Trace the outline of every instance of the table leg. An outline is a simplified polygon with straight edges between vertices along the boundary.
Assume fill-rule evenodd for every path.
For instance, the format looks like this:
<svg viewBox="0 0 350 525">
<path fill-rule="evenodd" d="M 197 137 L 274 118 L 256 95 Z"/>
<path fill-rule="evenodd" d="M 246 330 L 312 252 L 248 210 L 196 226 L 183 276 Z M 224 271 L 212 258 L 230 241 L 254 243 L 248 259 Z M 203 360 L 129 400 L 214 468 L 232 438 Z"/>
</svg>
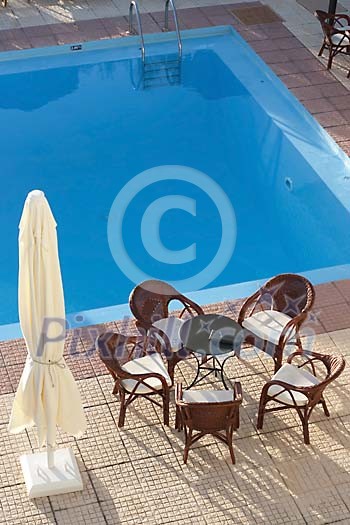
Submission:
<svg viewBox="0 0 350 525">
<path fill-rule="evenodd" d="M 200 361 L 195 353 L 192 353 L 196 360 L 197 364 L 197 370 L 196 375 L 194 379 L 190 385 L 186 387 L 186 390 L 189 389 L 195 385 L 197 381 L 198 377 L 200 373 Z"/>
<path fill-rule="evenodd" d="M 194 357 L 196 358 L 197 364 L 197 372 L 195 378 L 190 385 L 185 388 L 189 389 L 203 380 L 214 372 L 216 376 L 217 373 L 221 373 L 221 366 L 219 362 L 219 368 L 216 367 L 215 360 L 216 362 L 215 356 L 210 355 L 205 363 L 201 364 L 199 359 L 195 353 L 193 353 Z M 200 377 L 199 377 L 201 369 L 208 372 Z M 210 359 L 212 359 L 213 363 L 212 367 L 203 366 L 209 364 Z"/>
<path fill-rule="evenodd" d="M 224 377 L 224 366 L 229 359 L 232 358 L 236 357 L 236 353 L 233 353 L 227 357 L 222 363 L 221 368 L 221 379 L 224 386 L 226 390 L 229 390 L 229 387 L 228 387 Z"/>
</svg>

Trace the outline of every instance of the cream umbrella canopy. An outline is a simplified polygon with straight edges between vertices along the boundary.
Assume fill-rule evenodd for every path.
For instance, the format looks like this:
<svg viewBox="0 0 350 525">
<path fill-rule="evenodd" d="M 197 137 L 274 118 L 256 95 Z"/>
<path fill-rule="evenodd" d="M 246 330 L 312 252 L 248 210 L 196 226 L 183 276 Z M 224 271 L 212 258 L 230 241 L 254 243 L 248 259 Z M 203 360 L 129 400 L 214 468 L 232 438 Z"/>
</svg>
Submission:
<svg viewBox="0 0 350 525">
<path fill-rule="evenodd" d="M 31 426 L 37 426 L 39 446 L 47 445 L 49 467 L 53 467 L 53 456 L 51 452 L 55 446 L 57 426 L 69 434 L 78 437 L 86 430 L 86 421 L 77 384 L 63 357 L 65 334 L 65 313 L 63 291 L 58 253 L 56 223 L 48 203 L 43 192 L 36 190 L 29 193 L 26 199 L 19 227 L 19 288 L 18 293 L 20 325 L 27 347 L 28 355 L 13 404 L 9 427 L 10 433 L 17 433 Z"/>
</svg>

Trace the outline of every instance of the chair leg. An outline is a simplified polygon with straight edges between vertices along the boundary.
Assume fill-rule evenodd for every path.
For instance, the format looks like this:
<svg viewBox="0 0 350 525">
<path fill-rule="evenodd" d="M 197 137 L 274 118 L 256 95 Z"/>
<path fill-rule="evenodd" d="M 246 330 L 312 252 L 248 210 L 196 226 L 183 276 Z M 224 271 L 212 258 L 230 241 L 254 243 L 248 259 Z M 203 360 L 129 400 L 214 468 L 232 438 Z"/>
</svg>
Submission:
<svg viewBox="0 0 350 525">
<path fill-rule="evenodd" d="M 319 51 L 318 56 L 322 56 L 323 52 L 325 48 L 325 43 L 323 43 Z"/>
<path fill-rule="evenodd" d="M 186 464 L 188 459 L 189 450 L 189 446 L 187 445 L 185 445 L 184 453 L 183 454 L 183 458 L 184 464 Z"/>
<path fill-rule="evenodd" d="M 124 426 L 125 422 L 126 407 L 125 404 L 125 393 L 124 391 L 120 389 L 119 391 L 120 399 L 120 411 L 118 423 L 118 427 L 120 428 Z"/>
<path fill-rule="evenodd" d="M 168 391 L 164 393 L 163 406 L 163 416 L 164 424 L 167 426 L 169 426 L 169 391 Z"/>
<path fill-rule="evenodd" d="M 326 416 L 326 417 L 330 417 L 330 414 L 326 403 L 324 399 L 321 399 L 321 402 L 324 412 Z"/>
<path fill-rule="evenodd" d="M 234 417 L 234 430 L 238 430 L 240 426 L 240 417 L 239 408 L 238 408 Z"/>
<path fill-rule="evenodd" d="M 179 433 L 183 428 L 181 417 L 181 415 L 180 411 L 178 407 L 176 407 L 175 424 L 175 429 L 178 430 Z"/>
<path fill-rule="evenodd" d="M 304 443 L 308 445 L 310 444 L 309 432 L 308 419 L 304 419 L 303 422 L 303 429 Z"/>
<path fill-rule="evenodd" d="M 183 456 L 184 463 L 186 464 L 187 462 L 189 451 L 191 445 L 192 437 L 192 430 L 187 430 L 187 428 L 185 425 L 185 446 Z"/>
<path fill-rule="evenodd" d="M 232 464 L 235 464 L 235 456 L 233 447 L 232 436 L 232 432 L 228 431 L 226 431 L 226 435 L 228 447 L 230 452 L 230 456 L 231 458 Z"/>
<path fill-rule="evenodd" d="M 276 346 L 275 349 L 273 357 L 274 361 L 274 373 L 278 373 L 276 372 L 281 368 L 282 364 L 283 354 L 283 348 Z"/>
<path fill-rule="evenodd" d="M 260 399 L 258 412 L 257 425 L 257 429 L 261 430 L 263 427 L 264 418 L 265 410 L 266 403 L 265 396 L 262 395 Z"/>
<path fill-rule="evenodd" d="M 171 386 L 175 385 L 174 384 L 174 376 L 175 364 L 174 359 L 169 359 L 168 362 L 168 371 L 172 384 Z"/>
<path fill-rule="evenodd" d="M 329 52 L 329 60 L 328 58 L 327 68 L 328 70 L 331 69 L 332 65 L 333 57 L 332 49 L 330 49 Z"/>
</svg>

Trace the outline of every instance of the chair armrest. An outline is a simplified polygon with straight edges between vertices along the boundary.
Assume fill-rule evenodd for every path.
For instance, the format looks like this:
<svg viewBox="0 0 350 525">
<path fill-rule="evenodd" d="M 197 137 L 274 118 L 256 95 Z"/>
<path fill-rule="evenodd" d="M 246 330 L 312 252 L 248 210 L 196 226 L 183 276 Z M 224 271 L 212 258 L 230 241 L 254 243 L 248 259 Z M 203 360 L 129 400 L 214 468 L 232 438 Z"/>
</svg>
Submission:
<svg viewBox="0 0 350 525">
<path fill-rule="evenodd" d="M 297 350 L 289 355 L 287 359 L 287 363 L 291 364 L 293 360 L 296 356 L 302 356 L 307 355 L 305 351 Z"/>
<path fill-rule="evenodd" d="M 279 380 L 269 380 L 264 386 L 262 390 L 262 394 L 266 394 L 268 390 L 271 386 L 280 386 L 284 389 L 282 391 L 274 395 L 278 395 L 284 391 L 285 391 L 289 392 L 294 402 L 295 402 L 293 394 L 293 391 L 301 393 L 307 396 L 308 397 L 310 397 L 310 393 L 316 388 L 318 388 L 318 385 L 304 387 L 300 387 L 289 384 Z"/>
<path fill-rule="evenodd" d="M 164 331 L 157 327 L 153 325 L 151 325 L 148 331 L 147 335 L 147 339 L 152 343 L 150 338 L 155 335 L 156 341 L 154 345 L 156 349 L 158 343 L 162 352 L 168 359 L 172 356 L 171 344 L 169 339 L 167 335 Z"/>
<path fill-rule="evenodd" d="M 132 374 L 124 370 L 123 370 L 119 378 L 121 380 L 128 379 L 132 379 L 139 382 L 140 383 L 145 384 L 144 381 L 151 378 L 155 378 L 161 381 L 163 390 L 164 389 L 169 388 L 167 383 L 165 377 L 160 374 L 153 372 L 142 374 Z M 148 386 L 150 385 L 145 385 Z"/>
<path fill-rule="evenodd" d="M 346 25 L 350 25 L 350 16 L 346 14 L 336 14 L 335 16 L 334 14 L 333 22 L 334 24 L 338 23 L 343 20 L 347 21 L 346 22 Z M 335 27 L 335 29 L 339 29 L 337 28 Z M 344 25 L 343 23 L 342 25 Z"/>
<path fill-rule="evenodd" d="M 152 323 L 136 320 L 135 323 L 136 327 L 142 335 L 145 335 L 149 329 L 152 325 Z"/>
<path fill-rule="evenodd" d="M 279 346 L 283 348 L 287 342 L 288 340 L 288 333 L 292 331 L 293 327 L 297 333 L 298 328 L 306 318 L 307 317 L 307 313 L 306 312 L 302 312 L 296 316 L 289 321 L 285 326 L 282 331 L 279 338 Z"/>
<path fill-rule="evenodd" d="M 315 377 L 317 377 L 317 375 L 316 370 L 314 365 L 314 361 L 318 361 L 320 362 L 326 367 L 322 358 L 322 354 L 310 351 L 311 352 L 301 351 L 296 351 L 288 356 L 287 361 L 290 365 L 291 364 L 294 358 L 302 356 L 305 360 L 304 362 L 295 366 L 298 366 L 298 368 L 302 368 L 306 365 L 310 365 L 312 372 Z"/>
<path fill-rule="evenodd" d="M 183 315 L 186 311 L 190 314 L 191 317 L 195 317 L 194 316 L 191 310 L 195 311 L 197 315 L 204 315 L 204 310 L 196 303 L 192 301 L 189 298 L 185 297 L 187 298 L 182 298 L 179 300 L 183 303 L 184 307 L 180 313 L 179 318 L 181 319 Z"/>
<path fill-rule="evenodd" d="M 253 303 L 255 305 L 260 295 L 260 290 L 259 290 L 249 297 L 246 300 L 243 304 L 240 310 L 238 318 L 238 325 L 239 323 L 242 327 L 242 324 L 246 316 L 247 311 L 253 306 Z"/>
</svg>

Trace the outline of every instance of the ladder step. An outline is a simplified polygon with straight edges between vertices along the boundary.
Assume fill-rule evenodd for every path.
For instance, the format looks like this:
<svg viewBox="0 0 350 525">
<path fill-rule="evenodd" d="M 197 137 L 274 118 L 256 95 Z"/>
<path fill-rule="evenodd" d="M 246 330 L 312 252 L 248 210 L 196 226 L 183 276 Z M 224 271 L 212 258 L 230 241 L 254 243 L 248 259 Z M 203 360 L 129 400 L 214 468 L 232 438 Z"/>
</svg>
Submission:
<svg viewBox="0 0 350 525">
<path fill-rule="evenodd" d="M 155 64 L 150 67 L 146 64 L 144 65 L 144 69 L 148 71 L 153 71 L 162 70 L 167 69 L 165 70 L 178 69 L 180 68 L 180 64 L 176 63 L 157 63 L 159 64 Z"/>
<path fill-rule="evenodd" d="M 151 56 L 146 56 L 145 66 L 146 65 L 150 65 L 162 63 L 179 63 L 180 59 L 178 55 L 171 54 L 171 55 Z"/>
<path fill-rule="evenodd" d="M 159 88 L 172 86 L 179 85 L 180 82 L 179 81 L 177 82 L 170 83 L 168 82 L 147 83 L 144 83 L 144 89 L 146 89 Z"/>
<path fill-rule="evenodd" d="M 161 71 L 166 70 L 168 71 L 173 70 L 177 70 L 181 67 L 180 66 L 179 64 L 168 64 L 160 63 L 153 67 L 147 67 L 149 66 L 145 64 L 144 68 L 145 72 Z"/>
<path fill-rule="evenodd" d="M 151 79 L 160 77 L 163 78 L 178 76 L 180 76 L 180 72 L 177 70 L 170 71 L 168 70 L 161 70 L 157 71 L 144 73 L 144 79 Z"/>
<path fill-rule="evenodd" d="M 164 76 L 166 75 L 160 76 L 148 77 L 144 77 L 143 80 L 145 82 L 151 82 L 161 80 L 159 81 L 171 82 L 175 80 L 179 80 L 181 79 L 181 75 L 177 74 L 178 75 Z"/>
</svg>

